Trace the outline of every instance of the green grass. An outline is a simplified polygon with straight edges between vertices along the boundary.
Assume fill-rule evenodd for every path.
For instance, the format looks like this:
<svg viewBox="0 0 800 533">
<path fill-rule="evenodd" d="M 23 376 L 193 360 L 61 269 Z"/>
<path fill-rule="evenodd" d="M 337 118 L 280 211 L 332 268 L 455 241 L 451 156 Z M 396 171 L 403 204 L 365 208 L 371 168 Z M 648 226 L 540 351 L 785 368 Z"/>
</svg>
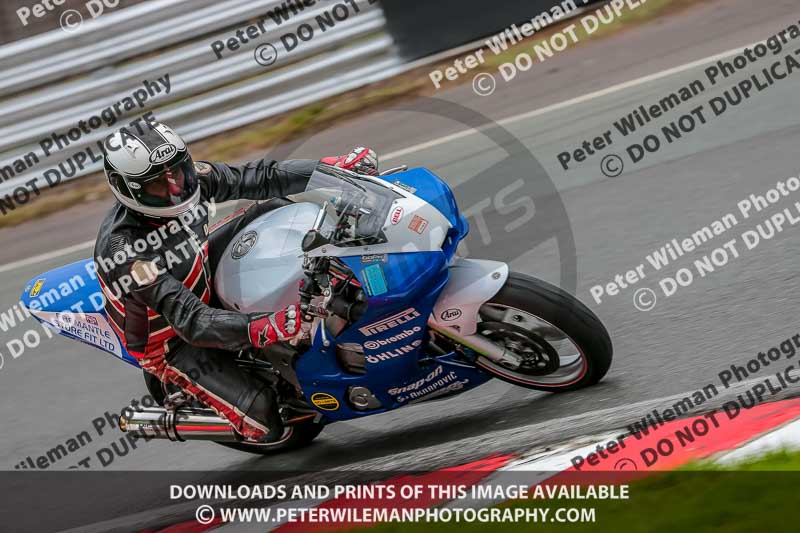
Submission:
<svg viewBox="0 0 800 533">
<path fill-rule="evenodd" d="M 477 524 L 383 524 L 367 530 L 371 533 L 381 533 L 415 531 L 448 531 L 456 529 L 461 533 L 490 530 L 494 533 L 515 532 L 525 530 L 544 532 L 674 533 L 679 532 L 704 533 L 720 532 L 731 533 L 786 531 L 799 530 L 794 513 L 800 503 L 800 494 L 797 485 L 800 480 L 800 452 L 779 452 L 733 467 L 723 467 L 708 463 L 696 463 L 675 471 L 657 474 L 630 482 L 630 499 L 597 501 L 591 500 L 531 500 L 510 502 L 502 505 L 512 507 L 534 507 L 551 509 L 548 518 L 552 517 L 557 507 L 596 508 L 596 521 L 592 523 L 574 524 L 561 523 Z M 569 484 L 579 481 L 575 479 L 564 482 Z"/>
</svg>

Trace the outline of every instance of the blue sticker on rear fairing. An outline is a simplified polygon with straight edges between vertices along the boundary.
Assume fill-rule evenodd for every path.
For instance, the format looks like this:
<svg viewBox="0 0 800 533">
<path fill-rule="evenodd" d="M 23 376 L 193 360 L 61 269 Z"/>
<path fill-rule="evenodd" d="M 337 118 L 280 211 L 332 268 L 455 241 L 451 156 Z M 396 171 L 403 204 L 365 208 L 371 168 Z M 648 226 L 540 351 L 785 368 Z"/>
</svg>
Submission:
<svg viewBox="0 0 800 533">
<path fill-rule="evenodd" d="M 387 293 L 389 291 L 383 270 L 380 264 L 371 264 L 363 269 L 362 273 L 366 284 L 367 293 L 371 296 L 376 296 Z"/>
</svg>

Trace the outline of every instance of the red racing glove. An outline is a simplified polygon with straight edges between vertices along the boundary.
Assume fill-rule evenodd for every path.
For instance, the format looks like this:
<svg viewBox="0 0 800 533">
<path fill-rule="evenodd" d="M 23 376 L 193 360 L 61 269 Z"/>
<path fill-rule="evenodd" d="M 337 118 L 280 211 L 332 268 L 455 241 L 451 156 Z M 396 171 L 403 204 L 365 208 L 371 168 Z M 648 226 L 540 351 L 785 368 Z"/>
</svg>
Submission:
<svg viewBox="0 0 800 533">
<path fill-rule="evenodd" d="M 292 304 L 282 311 L 273 314 L 253 315 L 249 324 L 249 336 L 251 344 L 256 347 L 260 348 L 277 342 L 290 340 L 300 332 L 301 315 L 300 314 L 299 304 Z"/>
<path fill-rule="evenodd" d="M 347 154 L 336 157 L 327 157 L 322 159 L 321 162 L 359 173 L 374 176 L 378 175 L 378 168 L 379 164 L 378 157 L 375 151 L 371 149 L 363 147 L 357 147 Z"/>
</svg>

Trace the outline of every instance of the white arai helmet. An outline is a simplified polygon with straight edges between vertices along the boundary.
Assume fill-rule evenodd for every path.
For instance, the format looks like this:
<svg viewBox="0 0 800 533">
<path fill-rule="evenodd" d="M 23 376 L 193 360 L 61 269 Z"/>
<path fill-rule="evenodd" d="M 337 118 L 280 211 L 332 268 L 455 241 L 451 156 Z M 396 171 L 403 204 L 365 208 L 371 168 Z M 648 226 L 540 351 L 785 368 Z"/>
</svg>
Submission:
<svg viewBox="0 0 800 533">
<path fill-rule="evenodd" d="M 112 191 L 118 201 L 131 210 L 150 217 L 176 217 L 198 205 L 200 198 L 200 189 L 194 163 L 182 138 L 171 127 L 158 123 L 150 123 L 138 128 L 124 128 L 114 133 L 108 140 L 104 160 L 105 174 Z"/>
</svg>

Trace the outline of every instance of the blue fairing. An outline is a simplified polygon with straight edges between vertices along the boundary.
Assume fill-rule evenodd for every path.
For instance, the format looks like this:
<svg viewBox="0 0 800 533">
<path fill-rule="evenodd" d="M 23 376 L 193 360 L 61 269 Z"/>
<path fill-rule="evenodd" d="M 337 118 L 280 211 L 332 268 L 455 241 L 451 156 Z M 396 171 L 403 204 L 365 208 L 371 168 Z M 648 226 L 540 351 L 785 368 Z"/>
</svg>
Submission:
<svg viewBox="0 0 800 533">
<path fill-rule="evenodd" d="M 364 291 L 369 306 L 361 319 L 334 338 L 330 333 L 323 335 L 323 325 L 317 328 L 311 348 L 296 361 L 296 373 L 305 396 L 328 421 L 351 419 L 395 409 L 402 406 L 456 394 L 483 384 L 491 377 L 457 354 L 427 354 L 429 335 L 427 321 L 438 298 L 449 280 L 449 266 L 459 243 L 466 235 L 469 229 L 466 219 L 460 214 L 451 190 L 442 180 L 426 169 L 419 168 L 384 178 L 427 202 L 439 210 L 451 225 L 441 250 L 347 257 L 340 260 L 352 271 Z M 103 306 L 104 300 L 92 260 L 88 259 L 50 271 L 30 280 L 20 300 L 40 321 L 49 324 L 61 334 L 107 351 L 136 366 L 137 362 L 124 348 L 108 322 Z M 363 350 L 365 374 L 348 373 L 337 357 L 337 350 Z M 362 411 L 355 409 L 349 398 L 352 387 L 364 387 L 380 402 L 380 407 Z"/>
<path fill-rule="evenodd" d="M 435 303 L 449 278 L 448 258 L 443 251 L 389 254 L 385 262 L 364 261 L 361 257 L 347 257 L 342 259 L 364 285 L 363 269 L 377 264 L 383 270 L 388 287 L 388 293 L 368 298 L 368 311 L 358 322 L 344 331 L 326 347 L 321 333 L 317 333 L 312 348 L 297 361 L 296 372 L 306 397 L 313 400 L 315 394 L 336 397 L 337 409 L 319 409 L 331 421 L 355 418 L 391 410 L 440 393 L 444 395 L 470 389 L 487 381 L 491 377 L 472 366 L 453 361 L 453 354 L 434 358 L 427 355 L 421 348 L 427 344 L 428 334 L 426 323 Z M 362 375 L 349 374 L 338 363 L 336 353 L 338 344 L 360 345 L 364 349 L 366 373 Z M 363 387 L 369 389 L 382 404 L 383 408 L 366 411 L 353 410 L 347 401 L 350 387 Z M 382 326 L 385 330 L 377 333 L 368 327 L 386 322 L 387 318 L 391 321 Z"/>
<path fill-rule="evenodd" d="M 110 329 L 104 309 L 104 298 L 94 268 L 93 259 L 87 259 L 55 269 L 40 275 L 28 282 L 21 296 L 21 302 L 33 315 L 39 321 L 51 325 L 59 334 L 91 345 L 113 354 L 134 366 L 138 366 L 136 359 L 127 353 L 118 336 Z M 65 319 L 63 313 L 69 314 Z"/>
<path fill-rule="evenodd" d="M 459 243 L 466 235 L 469 229 L 466 219 L 460 214 L 451 190 L 442 180 L 428 170 L 419 168 L 384 178 L 423 199 L 438 209 L 452 226 L 440 251 L 387 254 L 384 259 L 373 256 L 341 258 L 365 289 L 369 308 L 362 318 L 325 346 L 322 334 L 318 331 L 312 347 L 297 363 L 297 375 L 307 398 L 313 402 L 315 395 L 336 397 L 335 408 L 315 406 L 330 420 L 345 420 L 391 410 L 413 403 L 464 391 L 485 383 L 490 377 L 472 365 L 456 360 L 455 354 L 435 356 L 425 353 L 429 333 L 426 324 L 434 305 L 449 279 L 449 264 Z M 347 373 L 337 360 L 337 345 L 361 346 L 364 350 L 366 373 L 361 375 Z M 383 406 L 365 411 L 353 409 L 347 398 L 352 387 L 366 387 Z M 385 331 L 375 332 L 375 325 L 383 327 Z"/>
<path fill-rule="evenodd" d="M 385 180 L 407 189 L 410 188 L 414 189 L 413 194 L 430 204 L 442 213 L 442 214 L 454 228 L 462 229 L 463 219 L 459 212 L 455 198 L 449 186 L 432 172 L 424 168 L 416 168 L 407 171 L 386 176 Z"/>
</svg>

